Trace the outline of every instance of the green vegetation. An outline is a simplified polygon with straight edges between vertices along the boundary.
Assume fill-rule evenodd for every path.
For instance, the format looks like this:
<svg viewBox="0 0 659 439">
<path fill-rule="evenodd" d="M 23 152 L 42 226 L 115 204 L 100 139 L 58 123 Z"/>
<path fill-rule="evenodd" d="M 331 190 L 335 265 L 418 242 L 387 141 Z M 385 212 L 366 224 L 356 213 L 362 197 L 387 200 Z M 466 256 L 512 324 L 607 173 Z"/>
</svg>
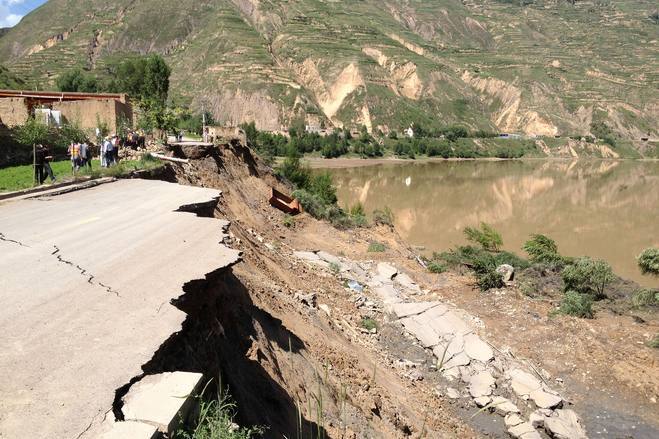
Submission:
<svg viewBox="0 0 659 439">
<path fill-rule="evenodd" d="M 25 88 L 26 85 L 24 80 L 20 78 L 11 72 L 4 66 L 0 63 L 0 89 L 20 89 Z"/>
<path fill-rule="evenodd" d="M 489 225 L 483 222 L 481 225 L 481 230 L 476 228 L 468 227 L 464 228 L 464 233 L 467 239 L 472 242 L 477 243 L 485 250 L 491 252 L 497 252 L 503 244 L 501 235 Z"/>
<path fill-rule="evenodd" d="M 599 300 L 606 297 L 605 290 L 608 285 L 615 279 L 614 275 L 609 264 L 601 260 L 594 260 L 588 257 L 582 257 L 577 259 L 571 264 L 564 268 L 562 275 L 565 291 L 573 291 L 585 295 L 590 295 Z"/>
<path fill-rule="evenodd" d="M 342 228 L 361 227 L 366 225 L 366 218 L 363 211 L 363 207 L 359 206 L 353 207 L 348 213 L 337 205 L 336 189 L 333 185 L 331 176 L 328 172 L 314 175 L 308 167 L 301 164 L 299 157 L 292 151 L 280 167 L 275 171 L 281 176 L 293 183 L 297 189 L 293 192 L 293 196 L 299 200 L 305 211 L 316 218 L 328 220 L 337 227 Z"/>
<path fill-rule="evenodd" d="M 448 268 L 446 264 L 441 263 L 437 261 L 429 261 L 427 265 L 428 270 L 432 273 L 438 274 L 441 273 L 445 272 Z"/>
<path fill-rule="evenodd" d="M 126 160 L 120 161 L 117 165 L 107 168 L 101 168 L 99 160 L 93 160 L 91 173 L 86 167 L 81 169 L 76 173 L 75 177 L 80 177 L 89 176 L 93 178 L 106 177 L 104 176 L 119 177 L 125 176 L 135 171 L 142 170 L 152 170 L 161 167 L 162 163 L 149 155 L 145 155 L 142 159 L 136 161 L 130 160 Z M 34 178 L 34 171 L 32 165 L 21 165 L 0 169 L 0 192 L 14 191 L 29 188 L 33 186 Z M 71 166 L 71 160 L 63 160 L 59 161 L 51 162 L 51 167 L 56 178 L 60 181 L 72 180 L 74 177 Z"/>
<path fill-rule="evenodd" d="M 328 265 L 328 266 L 330 270 L 334 275 L 338 275 L 340 273 L 341 269 L 340 265 L 338 263 L 334 262 L 330 262 Z"/>
<path fill-rule="evenodd" d="M 633 308 L 642 308 L 654 306 L 659 306 L 659 291 L 647 288 L 643 288 L 635 292 L 632 296 L 631 300 Z"/>
<path fill-rule="evenodd" d="M 283 219 L 283 225 L 288 228 L 290 228 L 294 227 L 295 223 L 295 218 L 292 216 L 288 214 L 286 214 Z"/>
<path fill-rule="evenodd" d="M 378 209 L 374 210 L 372 215 L 374 224 L 379 225 L 386 225 L 392 227 L 394 226 L 394 215 L 391 209 L 387 205 L 382 209 Z"/>
<path fill-rule="evenodd" d="M 592 309 L 593 299 L 590 295 L 569 290 L 566 291 L 557 313 L 583 318 L 593 319 L 594 313 Z"/>
<path fill-rule="evenodd" d="M 523 246 L 523 250 L 529 254 L 530 261 L 534 263 L 543 264 L 554 267 L 562 267 L 566 261 L 566 258 L 562 257 L 558 252 L 558 248 L 554 240 L 544 235 L 538 234 L 534 234 Z"/>
<path fill-rule="evenodd" d="M 364 317 L 361 322 L 361 326 L 365 329 L 369 331 L 372 331 L 373 329 L 377 329 L 377 322 L 373 319 L 369 317 Z"/>
<path fill-rule="evenodd" d="M 659 349 L 659 335 L 658 333 L 655 337 L 647 342 L 647 345 L 652 348 Z"/>
<path fill-rule="evenodd" d="M 368 248 L 368 252 L 385 252 L 386 248 L 386 247 L 383 243 L 377 242 L 371 242 Z"/>
<path fill-rule="evenodd" d="M 250 439 L 262 436 L 265 432 L 264 427 L 257 427 L 247 428 L 238 426 L 234 421 L 236 406 L 227 394 L 222 394 L 216 399 L 207 401 L 200 398 L 199 406 L 199 411 L 193 426 L 186 429 L 180 429 L 173 435 L 173 439 Z"/>
<path fill-rule="evenodd" d="M 498 250 L 503 244 L 500 234 L 489 225 L 482 223 L 481 229 L 465 228 L 465 235 L 475 242 L 479 243 L 482 247 L 470 246 L 461 246 L 443 253 L 434 253 L 427 266 L 430 271 L 443 269 L 450 267 L 464 266 L 473 271 L 477 279 L 477 284 L 482 292 L 494 288 L 500 288 L 505 285 L 501 274 L 496 272 L 497 268 L 504 264 L 512 265 L 516 270 L 522 270 L 529 267 L 529 262 L 512 253 Z"/>
<path fill-rule="evenodd" d="M 643 274 L 649 274 L 659 276 L 659 248 L 647 248 L 637 258 L 640 269 Z"/>
</svg>

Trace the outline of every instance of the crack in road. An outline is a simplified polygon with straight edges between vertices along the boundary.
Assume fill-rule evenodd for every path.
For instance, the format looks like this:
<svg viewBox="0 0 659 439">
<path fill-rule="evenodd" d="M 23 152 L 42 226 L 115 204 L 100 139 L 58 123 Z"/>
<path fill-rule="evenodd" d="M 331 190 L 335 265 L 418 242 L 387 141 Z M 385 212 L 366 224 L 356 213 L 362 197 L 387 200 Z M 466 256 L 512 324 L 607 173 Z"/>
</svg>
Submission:
<svg viewBox="0 0 659 439">
<path fill-rule="evenodd" d="M 7 237 L 5 234 L 0 232 L 0 241 L 8 242 L 16 244 L 22 247 L 28 247 L 29 249 L 29 246 L 22 243 L 23 242 L 18 241 L 8 238 Z"/>
<path fill-rule="evenodd" d="M 111 287 L 100 282 L 94 282 L 95 275 L 88 273 L 87 269 L 86 269 L 75 263 L 71 261 L 64 259 L 60 254 L 61 250 L 58 246 L 54 245 L 53 246 L 55 250 L 50 254 L 56 257 L 58 261 L 64 264 L 68 265 L 77 269 L 83 277 L 87 277 L 87 282 L 92 285 L 100 286 L 101 288 L 105 289 L 107 293 L 111 293 L 117 296 L 117 297 L 121 297 L 118 291 L 115 290 Z"/>
</svg>

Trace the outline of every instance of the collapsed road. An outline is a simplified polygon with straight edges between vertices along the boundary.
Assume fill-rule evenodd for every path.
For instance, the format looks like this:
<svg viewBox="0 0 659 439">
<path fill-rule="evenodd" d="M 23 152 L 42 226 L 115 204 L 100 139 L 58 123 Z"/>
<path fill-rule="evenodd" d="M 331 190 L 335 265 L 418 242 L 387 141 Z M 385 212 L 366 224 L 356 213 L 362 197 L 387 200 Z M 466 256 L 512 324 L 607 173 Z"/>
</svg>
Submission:
<svg viewBox="0 0 659 439">
<path fill-rule="evenodd" d="M 0 208 L 0 328 L 0 390 L 0 438 L 76 438 L 94 430 L 112 410 L 115 391 L 143 373 L 141 368 L 170 336 L 180 330 L 186 315 L 170 303 L 184 294 L 183 289 L 187 282 L 232 265 L 240 259 L 240 253 L 221 244 L 229 222 L 195 215 L 195 207 L 216 203 L 221 191 L 147 180 L 124 180 L 54 197 L 33 198 L 3 204 Z"/>
</svg>

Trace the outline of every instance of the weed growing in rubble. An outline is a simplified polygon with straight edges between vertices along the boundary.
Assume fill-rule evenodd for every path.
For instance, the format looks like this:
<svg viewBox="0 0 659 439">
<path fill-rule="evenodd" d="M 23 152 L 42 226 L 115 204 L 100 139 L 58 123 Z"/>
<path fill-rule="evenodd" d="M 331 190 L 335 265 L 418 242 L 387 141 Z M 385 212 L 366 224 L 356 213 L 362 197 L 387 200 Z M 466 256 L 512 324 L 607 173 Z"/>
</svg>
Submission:
<svg viewBox="0 0 659 439">
<path fill-rule="evenodd" d="M 285 215 L 282 221 L 283 225 L 288 228 L 292 228 L 295 224 L 295 220 L 293 216 L 286 214 L 288 215 Z"/>
<path fill-rule="evenodd" d="M 377 322 L 373 319 L 369 317 L 364 317 L 361 322 L 361 326 L 365 329 L 369 331 L 374 330 L 372 329 L 377 329 Z"/>
<path fill-rule="evenodd" d="M 659 335 L 658 333 L 655 337 L 647 342 L 647 345 L 652 348 L 659 349 Z"/>
<path fill-rule="evenodd" d="M 438 274 L 441 273 L 445 272 L 447 270 L 447 266 L 444 264 L 440 262 L 436 261 L 430 261 L 427 265 L 428 270 L 432 273 Z"/>
<path fill-rule="evenodd" d="M 329 269 L 334 275 L 338 275 L 340 273 L 341 269 L 340 265 L 338 263 L 334 262 L 330 262 L 328 265 Z"/>
<path fill-rule="evenodd" d="M 386 248 L 386 247 L 383 243 L 377 242 L 371 242 L 368 248 L 368 252 L 385 252 Z"/>
<path fill-rule="evenodd" d="M 594 317 L 594 313 L 592 309 L 593 300 L 592 296 L 573 291 L 567 291 L 562 301 L 558 310 L 558 313 L 577 317 L 590 319 Z"/>
<path fill-rule="evenodd" d="M 202 398 L 205 388 L 201 395 L 197 397 L 200 401 L 199 406 L 199 412 L 192 429 L 179 430 L 173 435 L 173 439 L 250 439 L 262 436 L 265 432 L 264 427 L 255 427 L 247 428 L 238 426 L 234 421 L 236 406 L 229 396 L 226 392 L 220 392 L 217 398 L 209 401 Z"/>
</svg>

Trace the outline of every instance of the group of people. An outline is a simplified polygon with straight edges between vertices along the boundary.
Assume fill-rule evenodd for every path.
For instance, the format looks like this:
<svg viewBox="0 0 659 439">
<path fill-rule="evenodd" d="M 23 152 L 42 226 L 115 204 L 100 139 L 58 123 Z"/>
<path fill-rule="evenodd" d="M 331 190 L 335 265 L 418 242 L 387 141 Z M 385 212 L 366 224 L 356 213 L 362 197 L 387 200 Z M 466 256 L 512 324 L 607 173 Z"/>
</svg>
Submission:
<svg viewBox="0 0 659 439">
<path fill-rule="evenodd" d="M 115 135 L 106 137 L 100 142 L 100 153 L 101 167 L 109 167 L 115 164 L 119 161 L 119 148 L 120 142 L 119 137 Z"/>
<path fill-rule="evenodd" d="M 78 171 L 81 167 L 87 166 L 91 172 L 92 164 L 92 154 L 91 147 L 85 142 L 80 143 L 72 142 L 68 148 L 68 153 L 70 157 L 72 169 L 74 173 Z"/>
</svg>

